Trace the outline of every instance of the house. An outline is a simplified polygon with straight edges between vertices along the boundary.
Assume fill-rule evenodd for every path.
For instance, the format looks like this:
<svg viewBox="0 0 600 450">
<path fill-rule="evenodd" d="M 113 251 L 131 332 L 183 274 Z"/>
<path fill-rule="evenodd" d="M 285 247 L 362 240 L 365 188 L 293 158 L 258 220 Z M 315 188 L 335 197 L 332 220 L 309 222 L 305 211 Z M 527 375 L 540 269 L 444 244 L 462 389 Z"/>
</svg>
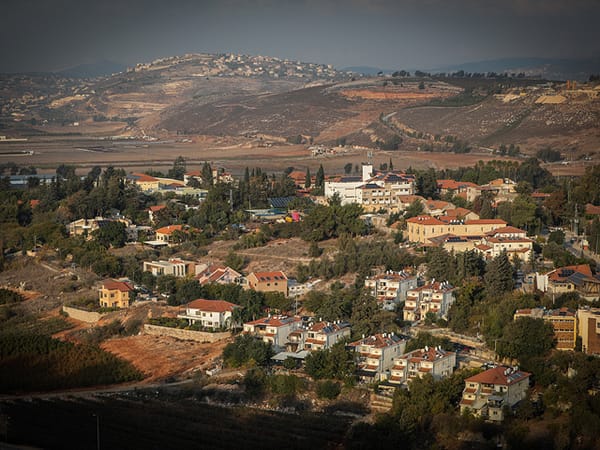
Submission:
<svg viewBox="0 0 600 450">
<path fill-rule="evenodd" d="M 516 367 L 509 367 L 499 366 L 465 379 L 465 386 L 460 403 L 460 409 L 461 413 L 469 411 L 478 416 L 491 421 L 502 421 L 504 417 L 504 407 L 512 408 L 526 397 L 529 386 L 529 378 L 531 374 L 520 370 Z"/>
<path fill-rule="evenodd" d="M 441 196 L 451 195 L 454 196 L 462 194 L 466 194 L 468 188 L 475 188 L 479 186 L 475 183 L 469 182 L 457 181 L 450 179 L 437 179 L 437 185 L 438 191 Z"/>
<path fill-rule="evenodd" d="M 431 374 L 436 381 L 451 375 L 456 367 L 456 352 L 445 351 L 439 347 L 429 347 L 427 346 L 423 349 L 418 349 L 395 358 L 393 365 L 390 371 L 389 383 L 401 385 L 418 377 L 422 377 L 426 374 Z"/>
<path fill-rule="evenodd" d="M 399 336 L 392 333 L 384 333 L 362 338 L 349 344 L 358 354 L 358 374 L 363 380 L 374 381 L 382 381 L 389 378 L 389 372 L 393 364 L 394 358 L 403 354 L 406 346 L 406 340 Z"/>
<path fill-rule="evenodd" d="M 255 336 L 272 345 L 276 351 L 283 349 L 288 341 L 289 334 L 302 327 L 302 318 L 295 316 L 276 315 L 262 318 L 249 322 L 243 324 L 243 332 Z"/>
<path fill-rule="evenodd" d="M 176 239 L 173 237 L 178 233 L 184 233 L 190 230 L 190 228 L 186 226 L 179 224 L 174 225 L 170 225 L 160 228 L 156 230 L 156 241 L 167 245 L 172 246 L 177 244 Z"/>
<path fill-rule="evenodd" d="M 137 186 L 144 192 L 149 192 L 154 191 L 159 189 L 160 181 L 158 178 L 146 174 L 140 173 L 130 173 L 127 177 L 128 181 L 132 182 Z"/>
<path fill-rule="evenodd" d="M 184 277 L 192 275 L 195 275 L 196 262 L 183 260 L 176 258 L 171 258 L 166 261 L 165 260 L 151 261 L 150 262 L 146 261 L 143 262 L 143 271 L 152 273 L 154 276 L 167 275 L 171 275 L 177 277 Z"/>
<path fill-rule="evenodd" d="M 209 283 L 226 284 L 244 284 L 244 279 L 243 275 L 228 266 L 214 265 L 209 265 L 197 273 L 195 278 L 197 279 L 200 285 L 211 284 Z"/>
<path fill-rule="evenodd" d="M 582 352 L 592 355 L 600 355 L 600 308 L 579 308 L 577 312 L 578 334 L 581 338 L 582 344 Z"/>
<path fill-rule="evenodd" d="M 241 306 L 222 300 L 216 300 L 196 299 L 186 305 L 185 312 L 177 315 L 178 318 L 185 319 L 191 324 L 200 323 L 203 327 L 215 329 L 230 329 L 233 324 L 233 320 L 232 315 L 234 310 Z"/>
<path fill-rule="evenodd" d="M 375 297 L 378 303 L 384 309 L 393 311 L 399 303 L 405 301 L 407 292 L 411 289 L 416 288 L 418 284 L 418 280 L 416 276 L 403 271 L 398 272 L 390 271 L 366 278 L 364 284 L 370 291 L 371 295 Z"/>
<path fill-rule="evenodd" d="M 247 283 L 247 288 L 262 292 L 278 292 L 286 296 L 288 295 L 288 279 L 284 272 L 280 271 L 274 271 L 270 272 L 252 272 L 246 277 Z"/>
<path fill-rule="evenodd" d="M 96 217 L 92 219 L 79 219 L 69 223 L 67 227 L 68 228 L 69 236 L 84 236 L 89 240 L 93 238 L 92 233 L 111 222 L 120 222 L 124 224 L 126 228 L 130 227 L 132 225 L 131 221 L 123 217 L 115 218 Z"/>
<path fill-rule="evenodd" d="M 133 286 L 127 281 L 122 281 L 111 279 L 107 279 L 102 282 L 99 291 L 99 302 L 101 307 L 112 308 L 128 308 L 132 301 Z"/>
<path fill-rule="evenodd" d="M 525 262 L 530 260 L 533 249 L 533 240 L 526 237 L 526 231 L 510 226 L 506 226 L 487 232 L 476 249 L 484 255 L 488 259 L 498 257 L 502 252 L 506 252 L 511 261 L 516 257 Z"/>
<path fill-rule="evenodd" d="M 577 331 L 577 312 L 564 307 L 559 309 L 547 310 L 544 308 L 536 308 L 518 309 L 513 316 L 514 320 L 523 317 L 538 318 L 546 321 L 550 323 L 554 330 L 554 334 L 556 341 L 556 349 L 561 350 L 574 350 L 576 345 Z"/>
<path fill-rule="evenodd" d="M 480 216 L 474 212 L 468 209 L 460 207 L 455 207 L 457 208 L 446 209 L 444 216 L 440 217 L 440 219 L 448 222 L 457 221 L 475 220 L 479 220 Z"/>
<path fill-rule="evenodd" d="M 561 267 L 542 275 L 536 273 L 536 284 L 538 289 L 549 294 L 558 295 L 565 293 L 576 292 L 583 297 L 589 300 L 593 300 L 600 297 L 600 275 L 592 273 L 590 266 L 586 264 Z"/>
<path fill-rule="evenodd" d="M 403 311 L 403 319 L 409 321 L 417 321 L 424 320 L 428 312 L 432 313 L 437 317 L 446 317 L 447 313 L 455 298 L 454 295 L 455 288 L 446 281 L 440 282 L 434 280 L 423 286 L 411 289 L 407 292 L 405 304 Z"/>
</svg>

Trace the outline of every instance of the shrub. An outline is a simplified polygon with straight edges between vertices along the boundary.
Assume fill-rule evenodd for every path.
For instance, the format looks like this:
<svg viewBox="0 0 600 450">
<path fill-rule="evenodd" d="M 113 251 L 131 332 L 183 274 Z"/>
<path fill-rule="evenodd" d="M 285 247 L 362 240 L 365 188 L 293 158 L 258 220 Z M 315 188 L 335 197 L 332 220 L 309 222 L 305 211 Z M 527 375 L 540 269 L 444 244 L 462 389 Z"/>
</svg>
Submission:
<svg viewBox="0 0 600 450">
<path fill-rule="evenodd" d="M 326 380 L 321 382 L 317 383 L 316 388 L 316 392 L 318 397 L 332 400 L 338 397 L 341 391 L 341 387 L 339 383 L 334 381 Z"/>
</svg>

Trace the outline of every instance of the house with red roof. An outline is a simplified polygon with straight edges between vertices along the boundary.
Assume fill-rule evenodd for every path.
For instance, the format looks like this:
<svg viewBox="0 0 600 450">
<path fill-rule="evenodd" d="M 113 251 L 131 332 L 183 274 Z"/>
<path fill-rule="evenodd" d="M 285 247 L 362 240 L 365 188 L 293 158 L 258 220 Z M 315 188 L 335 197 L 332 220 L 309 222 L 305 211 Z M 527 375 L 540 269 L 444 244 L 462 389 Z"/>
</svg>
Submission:
<svg viewBox="0 0 600 450">
<path fill-rule="evenodd" d="M 268 272 L 252 272 L 246 277 L 247 283 L 246 288 L 262 292 L 277 292 L 281 293 L 285 296 L 288 296 L 288 279 L 284 272 L 280 271 L 272 271 Z"/>
<path fill-rule="evenodd" d="M 390 373 L 389 383 L 398 385 L 405 384 L 416 378 L 420 378 L 427 374 L 431 374 L 436 381 L 449 376 L 453 373 L 456 366 L 456 352 L 446 351 L 439 347 L 429 347 L 427 346 L 423 349 L 418 349 L 395 358 Z"/>
<path fill-rule="evenodd" d="M 517 256 L 521 261 L 526 262 L 530 260 L 533 249 L 533 240 L 526 237 L 526 231 L 510 226 L 506 226 L 487 232 L 485 237 L 481 240 L 480 244 L 475 248 L 479 251 L 488 259 L 498 257 L 502 252 L 506 252 L 510 260 Z"/>
<path fill-rule="evenodd" d="M 487 420 L 498 422 L 504 420 L 504 407 L 512 408 L 526 397 L 529 384 L 530 373 L 519 370 L 515 367 L 499 366 L 465 379 L 465 386 L 460 403 L 460 409 L 461 413 L 468 411 Z"/>
<path fill-rule="evenodd" d="M 265 342 L 270 343 L 276 351 L 283 349 L 288 341 L 289 335 L 293 332 L 301 328 L 303 323 L 302 318 L 297 316 L 276 315 L 262 318 L 249 322 L 243 324 L 243 332 L 254 336 L 261 339 Z"/>
<path fill-rule="evenodd" d="M 196 274 L 196 278 L 201 285 L 214 283 L 221 284 L 239 284 L 243 285 L 245 282 L 243 275 L 228 266 L 216 265 L 208 265 L 201 271 Z"/>
<path fill-rule="evenodd" d="M 538 290 L 552 294 L 561 294 L 565 293 L 576 292 L 583 297 L 590 300 L 600 297 L 600 275 L 592 273 L 589 263 L 577 265 L 567 266 L 558 268 L 545 274 L 536 274 L 536 285 Z"/>
<path fill-rule="evenodd" d="M 101 307 L 112 308 L 128 308 L 133 300 L 132 295 L 134 289 L 132 284 L 130 282 L 111 279 L 102 281 L 99 291 L 99 302 Z"/>
<path fill-rule="evenodd" d="M 404 354 L 406 345 L 406 340 L 392 332 L 372 335 L 348 344 L 355 350 L 358 355 L 358 374 L 362 379 L 372 381 L 381 381 L 387 379 L 389 375 L 389 371 L 393 365 L 394 358 Z"/>
<path fill-rule="evenodd" d="M 178 314 L 178 318 L 187 320 L 190 325 L 199 323 L 204 327 L 214 329 L 230 329 L 233 324 L 233 311 L 237 308 L 241 308 L 241 306 L 222 300 L 218 300 L 196 299 L 186 305 L 185 312 Z"/>
</svg>

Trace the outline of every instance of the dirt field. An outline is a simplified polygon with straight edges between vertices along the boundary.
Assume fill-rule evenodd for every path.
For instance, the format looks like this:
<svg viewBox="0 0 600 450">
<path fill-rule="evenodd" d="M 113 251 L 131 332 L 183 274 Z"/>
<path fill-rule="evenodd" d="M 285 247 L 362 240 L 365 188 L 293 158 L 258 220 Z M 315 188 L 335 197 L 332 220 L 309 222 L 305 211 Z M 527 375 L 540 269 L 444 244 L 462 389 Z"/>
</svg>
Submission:
<svg viewBox="0 0 600 450">
<path fill-rule="evenodd" d="M 214 360 L 221 356 L 224 346 L 231 340 L 217 342 L 212 344 L 189 341 L 181 341 L 173 338 L 153 336 L 141 334 L 142 335 L 111 339 L 102 344 L 102 348 L 131 362 L 148 377 L 144 380 L 148 382 L 173 376 L 186 375 L 191 374 L 198 370 L 205 370 L 211 368 L 214 364 Z"/>
</svg>

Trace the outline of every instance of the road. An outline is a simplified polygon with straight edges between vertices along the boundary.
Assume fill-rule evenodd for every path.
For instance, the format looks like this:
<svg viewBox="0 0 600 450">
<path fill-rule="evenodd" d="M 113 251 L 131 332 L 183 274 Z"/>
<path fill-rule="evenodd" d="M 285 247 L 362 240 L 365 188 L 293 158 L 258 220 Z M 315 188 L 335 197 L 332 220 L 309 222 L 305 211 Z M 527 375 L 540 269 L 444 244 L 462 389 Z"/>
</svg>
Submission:
<svg viewBox="0 0 600 450">
<path fill-rule="evenodd" d="M 578 257 L 584 256 L 585 257 L 595 261 L 598 264 L 600 264 L 600 255 L 594 253 L 588 250 L 583 249 L 583 245 L 580 238 L 570 231 L 565 231 L 565 247 L 569 252 Z M 575 243 L 571 243 L 571 239 L 575 239 Z"/>
</svg>

